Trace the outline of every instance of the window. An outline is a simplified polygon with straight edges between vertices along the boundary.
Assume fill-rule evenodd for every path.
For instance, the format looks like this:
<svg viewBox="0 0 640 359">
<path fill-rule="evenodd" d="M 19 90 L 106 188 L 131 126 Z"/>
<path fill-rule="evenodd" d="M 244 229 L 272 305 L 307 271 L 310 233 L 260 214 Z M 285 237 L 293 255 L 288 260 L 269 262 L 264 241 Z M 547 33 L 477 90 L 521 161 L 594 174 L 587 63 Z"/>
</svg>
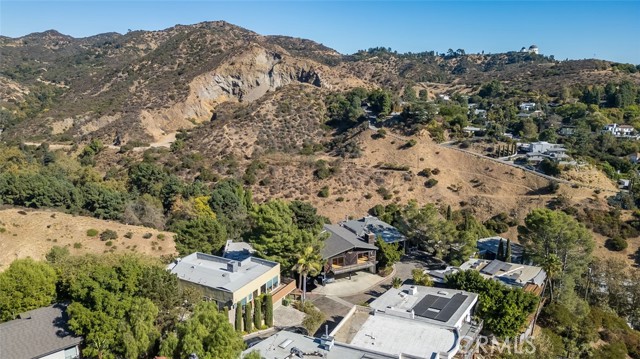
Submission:
<svg viewBox="0 0 640 359">
<path fill-rule="evenodd" d="M 267 281 L 266 285 L 266 289 L 267 291 L 271 291 L 273 287 L 273 279 L 272 279 L 268 281 Z"/>
<path fill-rule="evenodd" d="M 75 359 L 79 358 L 78 352 L 78 348 L 77 347 L 73 347 L 71 348 L 65 349 L 64 353 L 65 355 L 65 359 Z"/>
<path fill-rule="evenodd" d="M 332 259 L 332 266 L 339 267 L 345 266 L 344 265 L 344 257 L 337 257 Z"/>
<path fill-rule="evenodd" d="M 273 284 L 273 288 L 274 288 L 278 287 L 279 283 L 279 279 L 278 276 L 277 276 L 272 279 Z"/>
</svg>

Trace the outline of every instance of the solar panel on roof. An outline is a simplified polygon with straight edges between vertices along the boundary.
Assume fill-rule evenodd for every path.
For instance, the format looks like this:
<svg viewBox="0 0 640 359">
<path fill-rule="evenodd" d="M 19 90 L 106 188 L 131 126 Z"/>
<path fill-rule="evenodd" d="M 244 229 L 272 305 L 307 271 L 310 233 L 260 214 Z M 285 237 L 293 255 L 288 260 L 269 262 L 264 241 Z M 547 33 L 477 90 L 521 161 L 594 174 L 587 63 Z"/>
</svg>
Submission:
<svg viewBox="0 0 640 359">
<path fill-rule="evenodd" d="M 415 314 L 421 316 L 425 317 L 425 312 L 429 309 L 438 298 L 437 296 L 431 295 L 426 295 L 423 299 L 419 301 L 415 307 L 413 309 Z"/>
<path fill-rule="evenodd" d="M 444 309 L 447 305 L 450 299 L 448 298 L 437 298 L 437 299 L 431 306 L 431 308 L 437 309 L 439 311 Z"/>
<path fill-rule="evenodd" d="M 447 322 L 460 307 L 463 302 L 467 299 L 468 296 L 458 293 L 451 298 L 447 298 L 430 295 L 425 296 L 413 309 L 415 314 L 422 317 L 439 321 Z"/>
<path fill-rule="evenodd" d="M 458 293 L 451 298 L 444 309 L 436 316 L 436 320 L 444 322 L 448 321 L 459 308 L 464 301 L 466 300 L 467 296 Z"/>
</svg>

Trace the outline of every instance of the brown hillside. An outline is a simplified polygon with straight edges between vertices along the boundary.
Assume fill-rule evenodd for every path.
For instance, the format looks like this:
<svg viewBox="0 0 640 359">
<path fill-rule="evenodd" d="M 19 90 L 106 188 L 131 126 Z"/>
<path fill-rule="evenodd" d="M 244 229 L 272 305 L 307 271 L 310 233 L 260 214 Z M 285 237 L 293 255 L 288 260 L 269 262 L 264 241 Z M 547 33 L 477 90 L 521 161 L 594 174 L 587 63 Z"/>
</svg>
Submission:
<svg viewBox="0 0 640 359">
<path fill-rule="evenodd" d="M 38 260 L 43 259 L 53 246 L 60 246 L 67 247 L 72 254 L 114 252 L 120 253 L 131 252 L 141 253 L 157 257 L 176 254 L 175 245 L 173 238 L 174 234 L 144 227 L 127 225 L 115 222 L 45 210 L 24 210 L 17 208 L 0 210 L 0 271 L 6 269 L 12 261 L 16 259 L 30 257 Z M 118 238 L 109 246 L 97 236 L 89 237 L 86 232 L 90 229 L 95 229 L 101 232 L 109 228 L 117 232 Z M 123 236 L 129 232 L 133 235 L 130 239 Z M 152 235 L 147 240 L 142 236 L 148 233 Z M 159 234 L 165 235 L 163 239 L 157 238 Z"/>
</svg>

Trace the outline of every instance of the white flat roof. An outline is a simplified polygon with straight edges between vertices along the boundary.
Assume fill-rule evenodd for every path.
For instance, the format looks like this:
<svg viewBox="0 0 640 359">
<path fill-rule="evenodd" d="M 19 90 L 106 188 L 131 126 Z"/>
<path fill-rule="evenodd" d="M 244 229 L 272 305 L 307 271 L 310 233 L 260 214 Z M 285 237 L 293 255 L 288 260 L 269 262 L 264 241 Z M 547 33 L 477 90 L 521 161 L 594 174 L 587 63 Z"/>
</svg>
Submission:
<svg viewBox="0 0 640 359">
<path fill-rule="evenodd" d="M 170 266 L 171 273 L 176 274 L 178 279 L 208 287 L 230 292 L 234 292 L 248 284 L 273 268 L 277 266 L 279 267 L 279 263 L 274 262 L 254 257 L 249 257 L 241 261 L 235 261 L 231 259 L 220 257 L 198 252 L 189 255 L 181 259 L 172 267 Z M 228 269 L 228 263 L 235 263 L 238 268 L 233 272 Z"/>
<path fill-rule="evenodd" d="M 459 290 L 419 286 L 414 286 L 418 289 L 416 294 L 409 294 L 411 285 L 403 285 L 400 289 L 391 288 L 370 304 L 370 307 L 378 312 L 382 312 L 392 315 L 403 312 L 407 313 L 415 311 L 414 321 L 430 324 L 434 328 L 453 328 L 469 311 L 477 303 L 478 295 L 474 293 Z M 441 315 L 429 315 L 429 308 L 438 306 L 438 310 Z"/>
<path fill-rule="evenodd" d="M 451 351 L 456 348 L 458 341 L 457 336 L 453 330 L 435 327 L 422 322 L 379 314 L 370 316 L 349 344 L 359 347 L 380 351 L 394 355 L 407 354 L 425 358 L 438 357 L 438 353 Z"/>
</svg>

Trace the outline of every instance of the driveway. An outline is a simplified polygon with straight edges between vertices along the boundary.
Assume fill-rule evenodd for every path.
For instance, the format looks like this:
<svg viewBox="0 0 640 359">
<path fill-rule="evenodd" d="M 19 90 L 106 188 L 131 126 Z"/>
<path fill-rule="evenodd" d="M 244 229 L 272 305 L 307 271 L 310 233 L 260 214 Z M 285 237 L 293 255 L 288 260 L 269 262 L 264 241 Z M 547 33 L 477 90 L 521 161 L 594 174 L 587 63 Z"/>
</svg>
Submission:
<svg viewBox="0 0 640 359">
<path fill-rule="evenodd" d="M 391 286 L 392 277 L 398 277 L 405 281 L 412 279 L 411 271 L 416 268 L 420 268 L 425 267 L 421 261 L 405 256 L 402 261 L 395 264 L 395 272 L 393 275 L 386 278 L 379 283 L 357 294 L 340 297 L 344 300 L 353 304 L 362 305 L 370 303 L 388 290 Z"/>
<path fill-rule="evenodd" d="M 363 271 L 361 271 L 352 273 L 350 277 L 340 278 L 324 286 L 319 286 L 313 290 L 313 294 L 329 296 L 345 297 L 358 294 L 364 292 L 382 282 L 392 277 L 385 278 L 375 274 Z"/>
</svg>

